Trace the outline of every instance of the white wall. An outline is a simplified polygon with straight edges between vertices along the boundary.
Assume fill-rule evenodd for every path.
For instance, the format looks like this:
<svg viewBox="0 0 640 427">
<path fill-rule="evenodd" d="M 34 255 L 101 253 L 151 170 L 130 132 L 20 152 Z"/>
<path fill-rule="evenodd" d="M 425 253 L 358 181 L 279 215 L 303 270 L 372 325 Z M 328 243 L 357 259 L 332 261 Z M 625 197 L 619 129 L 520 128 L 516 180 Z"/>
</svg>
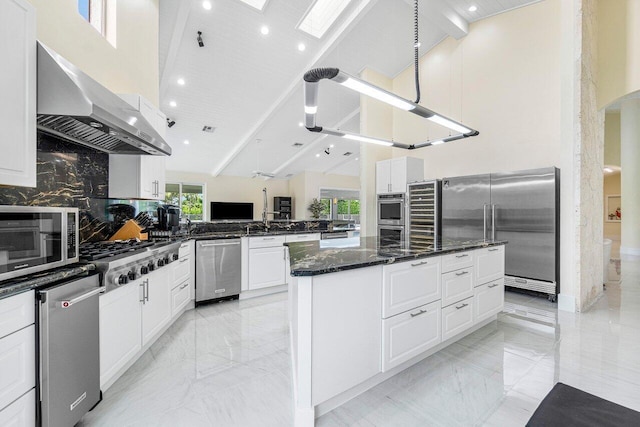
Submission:
<svg viewBox="0 0 640 427">
<path fill-rule="evenodd" d="M 116 10 L 116 48 L 111 44 L 88 23 L 78 12 L 76 0 L 29 0 L 37 9 L 37 35 L 38 39 L 115 93 L 139 93 L 158 106 L 159 100 L 158 32 L 159 13 L 158 0 L 118 0 Z"/>
<path fill-rule="evenodd" d="M 299 174 L 291 178 L 289 182 L 289 192 L 292 198 L 294 219 L 299 220 L 311 218 L 311 214 L 307 209 L 312 199 L 319 197 L 321 188 L 360 189 L 360 178 L 356 176 L 329 174 L 308 171 Z"/>
<path fill-rule="evenodd" d="M 194 173 L 173 171 L 166 171 L 166 182 L 202 183 L 206 184 L 206 198 L 207 220 L 210 219 L 209 207 L 211 201 L 240 202 L 250 202 L 254 204 L 254 220 L 262 220 L 263 200 L 262 188 L 267 188 L 268 200 L 268 211 L 273 211 L 273 197 L 278 196 L 289 196 L 289 185 L 287 180 L 275 179 L 265 180 L 261 178 L 251 178 L 228 176 L 222 176 L 214 177 L 209 174 Z M 273 217 L 269 215 L 270 220 Z"/>
</svg>

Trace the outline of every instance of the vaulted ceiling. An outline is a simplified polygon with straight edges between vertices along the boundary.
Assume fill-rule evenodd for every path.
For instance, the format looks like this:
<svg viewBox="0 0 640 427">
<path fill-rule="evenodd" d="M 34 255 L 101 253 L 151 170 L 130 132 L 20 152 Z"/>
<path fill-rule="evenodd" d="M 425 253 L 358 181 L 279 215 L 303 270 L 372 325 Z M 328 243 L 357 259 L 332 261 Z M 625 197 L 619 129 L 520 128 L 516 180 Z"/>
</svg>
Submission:
<svg viewBox="0 0 640 427">
<path fill-rule="evenodd" d="M 413 0 L 352 0 L 325 34 L 319 39 L 295 28 L 315 0 L 268 0 L 261 11 L 238 0 L 210 0 L 211 9 L 204 9 L 202 0 L 160 0 L 160 107 L 176 124 L 167 130 L 167 139 L 174 153 L 167 161 L 167 169 L 224 175 L 253 176 L 257 171 L 285 178 L 306 171 L 355 175 L 359 173 L 359 143 L 341 138 L 310 133 L 301 124 L 303 117 L 302 75 L 309 69 L 324 66 L 337 67 L 354 76 L 367 67 L 392 78 L 413 63 Z M 420 50 L 421 56 L 446 37 L 463 38 L 471 22 L 539 0 L 420 0 Z M 359 133 L 359 95 L 329 83 L 322 86 L 319 103 L 318 124 Z M 198 46 L 197 31 L 202 31 L 203 47 Z M 269 34 L 260 33 L 263 26 L 268 26 Z M 215 129 L 211 132 L 202 131 L 206 125 Z M 298 49 L 300 42 L 306 46 L 303 51 Z"/>
</svg>

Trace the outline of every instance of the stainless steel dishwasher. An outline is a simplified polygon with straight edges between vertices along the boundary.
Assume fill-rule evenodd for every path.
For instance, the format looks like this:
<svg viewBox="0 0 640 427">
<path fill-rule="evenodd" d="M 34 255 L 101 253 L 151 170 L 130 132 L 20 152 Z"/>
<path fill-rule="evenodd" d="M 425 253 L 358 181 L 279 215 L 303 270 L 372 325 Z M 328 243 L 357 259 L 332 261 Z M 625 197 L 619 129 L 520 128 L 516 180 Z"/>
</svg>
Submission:
<svg viewBox="0 0 640 427">
<path fill-rule="evenodd" d="M 196 305 L 226 299 L 237 299 L 241 289 L 241 248 L 240 239 L 219 239 L 217 240 L 205 240 L 196 242 Z"/>
<path fill-rule="evenodd" d="M 101 400 L 100 381 L 99 320 L 99 294 L 104 291 L 104 287 L 99 287 L 99 274 L 92 274 L 85 277 L 77 278 L 38 291 L 37 296 L 39 303 L 38 323 L 39 327 L 39 365 L 40 422 L 41 427 L 73 426 Z"/>
</svg>

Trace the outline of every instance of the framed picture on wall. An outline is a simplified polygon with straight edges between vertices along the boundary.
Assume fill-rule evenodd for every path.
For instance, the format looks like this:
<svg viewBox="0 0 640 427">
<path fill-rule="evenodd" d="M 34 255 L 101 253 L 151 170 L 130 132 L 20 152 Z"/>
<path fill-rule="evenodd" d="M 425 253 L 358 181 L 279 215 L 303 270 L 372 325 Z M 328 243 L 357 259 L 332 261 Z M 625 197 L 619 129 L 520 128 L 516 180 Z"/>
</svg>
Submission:
<svg viewBox="0 0 640 427">
<path fill-rule="evenodd" d="M 621 195 L 607 195 L 606 198 L 607 203 L 606 204 L 606 219 L 605 217 L 606 222 L 621 222 Z"/>
</svg>

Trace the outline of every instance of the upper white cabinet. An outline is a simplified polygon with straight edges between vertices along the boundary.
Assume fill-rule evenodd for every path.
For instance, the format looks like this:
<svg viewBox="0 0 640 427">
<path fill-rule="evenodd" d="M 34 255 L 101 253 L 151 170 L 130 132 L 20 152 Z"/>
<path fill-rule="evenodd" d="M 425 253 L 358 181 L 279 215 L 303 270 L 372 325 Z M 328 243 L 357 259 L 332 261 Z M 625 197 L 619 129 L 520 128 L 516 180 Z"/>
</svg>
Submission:
<svg viewBox="0 0 640 427">
<path fill-rule="evenodd" d="M 142 115 L 151 125 L 161 137 L 165 138 L 167 125 L 166 120 L 166 115 L 156 108 L 154 104 L 139 94 L 119 94 L 120 97 L 142 114 Z"/>
<path fill-rule="evenodd" d="M 2 117 L 2 136 L 0 136 L 0 185 L 6 185 L 36 187 L 36 85 L 36 62 L 37 58 L 36 41 L 36 10 L 27 0 L 5 0 L 0 3 L 0 55 L 2 62 L 0 69 L 0 91 L 3 100 L 0 104 L 0 117 Z"/>
<path fill-rule="evenodd" d="M 377 194 L 394 193 L 406 193 L 407 183 L 424 180 L 424 160 L 410 157 L 402 157 L 388 160 L 380 161 L 376 163 L 376 190 Z"/>
<path fill-rule="evenodd" d="M 113 154 L 109 156 L 109 197 L 120 199 L 147 199 L 164 200 L 165 194 L 165 156 L 137 155 L 123 155 Z"/>
</svg>

